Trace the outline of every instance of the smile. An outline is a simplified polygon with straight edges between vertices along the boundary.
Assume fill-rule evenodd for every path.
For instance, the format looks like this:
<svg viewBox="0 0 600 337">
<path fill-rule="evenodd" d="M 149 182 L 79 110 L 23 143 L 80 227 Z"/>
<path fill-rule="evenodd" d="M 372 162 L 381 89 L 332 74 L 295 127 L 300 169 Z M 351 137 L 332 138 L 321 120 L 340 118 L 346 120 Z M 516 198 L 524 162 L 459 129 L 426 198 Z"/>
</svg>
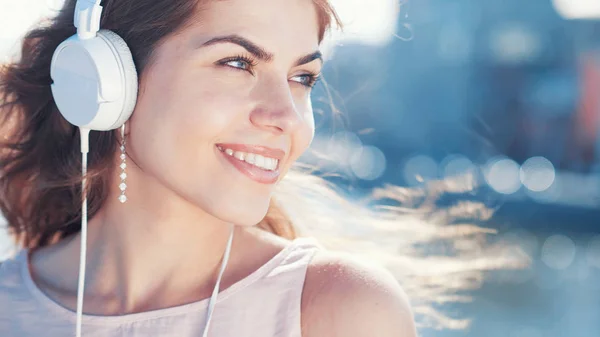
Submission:
<svg viewBox="0 0 600 337">
<path fill-rule="evenodd" d="M 230 156 L 232 156 L 237 159 L 266 170 L 270 171 L 274 171 L 278 166 L 279 160 L 274 158 L 263 156 L 259 154 L 251 153 L 240 151 L 235 151 L 229 148 L 224 148 L 218 145 L 219 150 Z"/>
<path fill-rule="evenodd" d="M 264 184 L 274 184 L 280 177 L 279 164 L 286 153 L 280 150 L 270 149 L 262 147 L 255 147 L 246 145 L 234 144 L 217 144 L 218 151 L 227 162 L 233 166 L 239 171 L 254 181 Z"/>
</svg>

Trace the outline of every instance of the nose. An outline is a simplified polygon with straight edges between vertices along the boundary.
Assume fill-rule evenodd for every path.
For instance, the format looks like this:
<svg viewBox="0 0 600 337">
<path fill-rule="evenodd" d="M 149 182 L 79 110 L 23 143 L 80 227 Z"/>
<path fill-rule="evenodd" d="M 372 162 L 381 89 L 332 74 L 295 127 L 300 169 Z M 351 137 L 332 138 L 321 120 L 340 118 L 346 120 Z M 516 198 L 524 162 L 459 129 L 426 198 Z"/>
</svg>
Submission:
<svg viewBox="0 0 600 337">
<path fill-rule="evenodd" d="M 258 103 L 250 114 L 250 121 L 259 128 L 280 133 L 291 133 L 301 125 L 303 118 L 299 112 L 287 79 L 282 80 L 278 79 L 270 79 L 272 80 L 263 79 L 264 83 L 257 89 Z"/>
</svg>

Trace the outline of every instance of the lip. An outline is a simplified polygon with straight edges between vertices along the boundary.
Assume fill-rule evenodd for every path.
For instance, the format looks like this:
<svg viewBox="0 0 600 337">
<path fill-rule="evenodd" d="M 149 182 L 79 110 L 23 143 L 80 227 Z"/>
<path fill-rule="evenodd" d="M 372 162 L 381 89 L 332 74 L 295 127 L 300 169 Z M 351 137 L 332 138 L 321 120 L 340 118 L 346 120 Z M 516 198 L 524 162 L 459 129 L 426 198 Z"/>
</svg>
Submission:
<svg viewBox="0 0 600 337">
<path fill-rule="evenodd" d="M 255 145 L 237 144 L 232 144 L 220 143 L 222 144 L 215 144 L 223 148 L 228 148 L 234 151 L 238 151 L 257 154 L 267 157 L 274 158 L 280 161 L 284 160 L 285 154 L 284 150 Z"/>
<path fill-rule="evenodd" d="M 285 152 L 281 150 L 259 146 L 252 146 L 240 144 L 217 144 L 215 148 L 219 155 L 239 171 L 251 179 L 262 184 L 273 184 L 278 181 L 280 174 L 279 168 L 282 160 L 285 156 Z M 231 150 L 258 154 L 269 157 L 280 160 L 277 167 L 274 171 L 269 171 L 259 168 L 244 161 L 239 160 L 234 157 L 227 154 L 219 149 L 218 147 L 231 149 Z"/>
</svg>

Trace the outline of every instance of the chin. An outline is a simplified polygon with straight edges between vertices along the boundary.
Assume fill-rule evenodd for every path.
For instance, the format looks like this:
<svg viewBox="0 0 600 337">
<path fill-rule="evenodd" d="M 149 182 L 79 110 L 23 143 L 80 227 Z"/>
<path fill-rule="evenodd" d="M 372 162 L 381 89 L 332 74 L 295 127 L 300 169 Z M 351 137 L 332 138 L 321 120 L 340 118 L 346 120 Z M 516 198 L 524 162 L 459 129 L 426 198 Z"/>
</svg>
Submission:
<svg viewBox="0 0 600 337">
<path fill-rule="evenodd" d="M 256 207 L 256 203 L 252 203 L 252 205 L 247 204 L 246 206 L 240 207 L 235 207 L 237 205 L 232 205 L 234 207 L 227 210 L 228 211 L 221 212 L 219 218 L 226 222 L 235 224 L 235 225 L 248 227 L 256 225 L 263 220 L 267 213 L 268 212 L 269 202 L 266 202 L 264 206 L 260 207 Z"/>
</svg>

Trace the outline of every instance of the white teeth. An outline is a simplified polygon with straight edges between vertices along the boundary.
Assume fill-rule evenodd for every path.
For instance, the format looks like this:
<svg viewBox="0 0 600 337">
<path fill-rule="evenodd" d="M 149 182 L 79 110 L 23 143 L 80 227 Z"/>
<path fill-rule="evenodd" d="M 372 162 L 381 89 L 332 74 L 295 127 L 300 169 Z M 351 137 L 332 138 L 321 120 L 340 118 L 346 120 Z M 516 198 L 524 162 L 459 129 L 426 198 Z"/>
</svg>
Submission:
<svg viewBox="0 0 600 337">
<path fill-rule="evenodd" d="M 247 154 L 247 155 L 245 159 L 245 161 L 251 164 L 255 164 L 255 159 L 256 155 L 252 153 L 251 153 Z"/>
<path fill-rule="evenodd" d="M 276 169 L 279 161 L 277 159 L 265 157 L 257 154 L 251 153 L 247 153 L 239 151 L 234 151 L 230 149 L 225 149 L 224 152 L 229 155 L 234 157 L 239 160 L 244 161 L 248 163 L 266 170 L 270 170 L 271 171 Z M 223 151 L 220 147 L 219 149 Z"/>
<path fill-rule="evenodd" d="M 260 155 L 256 155 L 255 158 L 255 163 L 254 165 L 261 167 L 265 167 L 265 159 L 264 157 Z"/>
<path fill-rule="evenodd" d="M 234 156 L 235 158 L 243 161 L 245 156 L 245 153 L 237 151 L 234 154 Z"/>
</svg>

